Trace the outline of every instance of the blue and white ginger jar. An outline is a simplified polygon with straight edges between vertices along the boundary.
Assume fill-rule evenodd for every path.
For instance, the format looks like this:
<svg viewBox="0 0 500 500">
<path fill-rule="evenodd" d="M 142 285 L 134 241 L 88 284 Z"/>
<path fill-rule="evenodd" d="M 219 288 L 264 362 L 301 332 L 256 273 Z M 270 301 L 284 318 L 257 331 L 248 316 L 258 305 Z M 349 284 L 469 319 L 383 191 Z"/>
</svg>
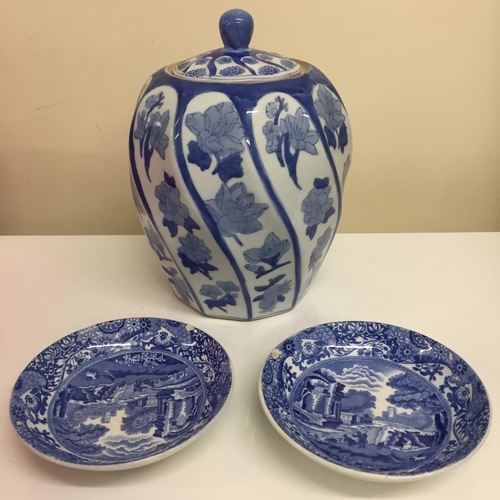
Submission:
<svg viewBox="0 0 500 500">
<path fill-rule="evenodd" d="M 253 18 L 243 10 L 230 10 L 220 18 L 220 33 L 225 46 L 161 69 L 149 78 L 141 92 L 132 123 L 129 140 L 132 190 L 143 228 L 175 292 L 180 299 L 206 315 L 231 319 L 250 320 L 285 312 L 293 308 L 309 287 L 318 271 L 336 232 L 341 214 L 342 191 L 352 156 L 352 135 L 348 117 L 341 98 L 329 80 L 315 66 L 273 53 L 249 48 L 253 27 Z"/>
</svg>

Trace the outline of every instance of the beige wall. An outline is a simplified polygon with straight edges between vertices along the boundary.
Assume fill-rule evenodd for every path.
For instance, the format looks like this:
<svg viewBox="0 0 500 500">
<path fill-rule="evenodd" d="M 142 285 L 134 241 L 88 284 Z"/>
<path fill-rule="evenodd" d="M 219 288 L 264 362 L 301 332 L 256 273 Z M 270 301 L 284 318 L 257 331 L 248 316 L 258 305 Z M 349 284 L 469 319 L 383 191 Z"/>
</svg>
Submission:
<svg viewBox="0 0 500 500">
<path fill-rule="evenodd" d="M 140 231 L 130 193 L 128 177 L 127 134 L 136 97 L 148 75 L 164 65 L 220 45 L 217 24 L 221 12 L 237 6 L 252 12 L 256 25 L 252 46 L 308 61 L 320 67 L 331 79 L 346 103 L 354 130 L 354 158 L 347 184 L 341 229 L 345 232 L 474 231 L 500 230 L 500 6 L 499 0 L 323 0 L 295 2 L 282 0 L 135 0 L 1 0 L 0 5 L 0 234 L 135 233 Z"/>
</svg>

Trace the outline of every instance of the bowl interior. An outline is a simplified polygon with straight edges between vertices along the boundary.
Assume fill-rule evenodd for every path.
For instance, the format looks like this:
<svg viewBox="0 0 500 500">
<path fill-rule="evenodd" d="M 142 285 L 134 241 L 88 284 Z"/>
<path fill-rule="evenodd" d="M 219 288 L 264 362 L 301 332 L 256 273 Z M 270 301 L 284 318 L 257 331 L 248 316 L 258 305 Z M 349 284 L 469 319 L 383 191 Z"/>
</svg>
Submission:
<svg viewBox="0 0 500 500">
<path fill-rule="evenodd" d="M 435 472 L 462 460 L 473 452 L 484 437 L 489 423 L 490 407 L 487 395 L 480 379 L 464 360 L 443 345 L 415 332 L 387 324 L 356 322 L 344 322 L 321 325 L 305 330 L 287 339 L 273 350 L 263 369 L 261 383 L 263 402 L 272 421 L 292 443 L 333 469 L 352 475 L 380 475 L 397 479 Z"/>
<path fill-rule="evenodd" d="M 219 343 L 202 331 L 179 322 L 152 318 L 129 318 L 102 323 L 76 332 L 56 342 L 40 353 L 23 371 L 14 386 L 10 407 L 12 421 L 19 435 L 36 452 L 52 461 L 81 468 L 128 468 L 134 463 L 149 462 L 174 452 L 194 438 L 218 413 L 228 399 L 232 383 L 232 373 L 229 358 Z"/>
</svg>

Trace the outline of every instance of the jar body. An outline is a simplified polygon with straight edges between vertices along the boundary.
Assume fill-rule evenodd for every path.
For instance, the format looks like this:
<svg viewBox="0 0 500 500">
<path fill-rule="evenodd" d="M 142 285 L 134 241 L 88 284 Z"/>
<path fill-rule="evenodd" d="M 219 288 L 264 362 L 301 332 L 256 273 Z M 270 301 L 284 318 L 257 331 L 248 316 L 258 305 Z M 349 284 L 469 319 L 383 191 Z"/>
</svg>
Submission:
<svg viewBox="0 0 500 500">
<path fill-rule="evenodd" d="M 153 75 L 141 94 L 131 127 L 129 143 L 132 187 L 142 226 L 177 297 L 208 316 L 243 320 L 256 319 L 290 310 L 305 293 L 318 271 L 336 232 L 341 212 L 343 184 L 348 170 L 352 151 L 351 129 L 345 108 L 333 86 L 320 71 L 312 67 L 298 77 L 256 84 L 234 83 L 205 83 L 174 77 L 164 69 Z"/>
</svg>

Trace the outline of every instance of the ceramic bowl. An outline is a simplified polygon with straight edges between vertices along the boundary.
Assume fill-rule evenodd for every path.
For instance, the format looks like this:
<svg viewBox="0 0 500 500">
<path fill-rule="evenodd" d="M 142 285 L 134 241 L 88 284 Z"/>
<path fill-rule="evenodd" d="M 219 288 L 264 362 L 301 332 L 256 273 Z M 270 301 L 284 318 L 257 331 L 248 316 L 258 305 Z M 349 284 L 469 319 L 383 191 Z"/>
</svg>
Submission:
<svg viewBox="0 0 500 500">
<path fill-rule="evenodd" d="M 228 400 L 232 386 L 232 369 L 228 355 L 219 343 L 207 334 L 191 326 L 171 320 L 151 318 L 130 318 L 105 322 L 74 332 L 46 348 L 28 364 L 15 383 L 10 402 L 11 420 L 18 434 L 33 452 L 50 461 L 73 468 L 97 470 L 121 470 L 147 465 L 175 453 L 198 437 L 220 412 Z"/>
<path fill-rule="evenodd" d="M 387 324 L 359 322 L 341 322 L 321 325 L 306 329 L 286 339 L 273 350 L 265 363 L 260 380 L 260 395 L 264 411 L 277 431 L 296 448 L 317 462 L 337 472 L 360 479 L 376 481 L 407 481 L 429 476 L 457 465 L 472 455 L 484 440 L 490 423 L 490 405 L 486 391 L 479 377 L 462 358 L 443 345 L 419 333 Z"/>
</svg>

